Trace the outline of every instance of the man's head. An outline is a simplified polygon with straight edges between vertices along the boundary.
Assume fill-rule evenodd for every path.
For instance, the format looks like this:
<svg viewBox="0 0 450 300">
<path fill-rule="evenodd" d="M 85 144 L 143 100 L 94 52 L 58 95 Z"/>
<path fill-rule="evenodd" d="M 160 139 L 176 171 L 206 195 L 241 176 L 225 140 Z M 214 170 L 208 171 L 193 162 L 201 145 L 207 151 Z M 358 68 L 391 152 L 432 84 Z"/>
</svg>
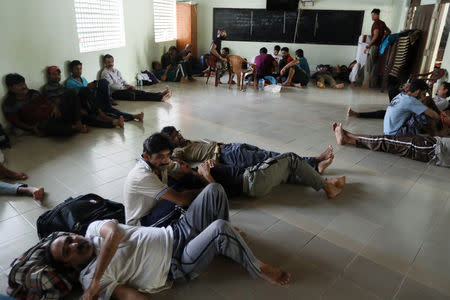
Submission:
<svg viewBox="0 0 450 300">
<path fill-rule="evenodd" d="M 259 52 L 261 54 L 267 54 L 268 50 L 266 49 L 268 48 L 262 47 Z"/>
<path fill-rule="evenodd" d="M 59 83 L 61 79 L 61 73 L 60 69 L 56 66 L 49 66 L 47 69 L 47 75 L 50 82 L 55 83 Z"/>
<path fill-rule="evenodd" d="M 418 99 L 422 98 L 428 90 L 429 88 L 425 81 L 421 79 L 415 79 L 410 83 L 409 88 L 408 95 L 409 95 Z"/>
<path fill-rule="evenodd" d="M 186 44 L 185 49 L 185 50 L 187 53 L 192 52 L 192 45 L 191 44 Z"/>
<path fill-rule="evenodd" d="M 437 96 L 444 99 L 450 96 L 450 83 L 448 82 L 442 82 L 437 91 Z"/>
<path fill-rule="evenodd" d="M 70 62 L 69 66 L 70 72 L 71 72 L 73 77 L 77 77 L 75 78 L 81 77 L 82 73 L 82 63 L 78 60 L 74 60 Z"/>
<path fill-rule="evenodd" d="M 177 48 L 174 46 L 170 46 L 168 52 L 170 56 L 175 56 L 177 53 Z"/>
<path fill-rule="evenodd" d="M 103 58 L 103 62 L 106 67 L 106 68 L 111 69 L 114 67 L 114 57 L 112 55 L 108 54 L 105 54 Z"/>
<path fill-rule="evenodd" d="M 25 78 L 19 74 L 15 73 L 14 74 L 10 74 L 6 75 L 5 79 L 5 83 L 10 93 L 11 93 L 17 96 L 22 97 L 26 96 L 29 90 L 25 82 Z"/>
<path fill-rule="evenodd" d="M 170 156 L 172 152 L 173 148 L 169 138 L 164 135 L 160 133 L 154 133 L 144 141 L 143 146 L 143 158 L 154 168 L 161 171 L 167 168 L 169 164 L 170 160 Z"/>
<path fill-rule="evenodd" d="M 227 36 L 227 33 L 225 29 L 219 29 L 217 32 L 217 38 L 222 39 L 220 40 L 225 40 Z"/>
<path fill-rule="evenodd" d="M 94 247 L 91 241 L 80 235 L 72 233 L 57 237 L 50 242 L 45 249 L 46 260 L 48 264 L 60 270 L 63 268 L 72 268 L 76 270 L 79 270 L 90 262 L 94 254 Z"/>
<path fill-rule="evenodd" d="M 380 11 L 381 10 L 376 8 L 372 10 L 371 15 L 373 21 L 379 20 Z"/>
<path fill-rule="evenodd" d="M 302 49 L 297 49 L 295 52 L 296 58 L 299 59 L 304 57 L 304 53 Z"/>
<path fill-rule="evenodd" d="M 278 55 L 280 51 L 281 47 L 278 45 L 277 44 L 274 48 L 273 53 L 274 55 Z"/>
<path fill-rule="evenodd" d="M 289 48 L 287 47 L 283 47 L 282 49 L 281 47 L 281 52 L 282 58 L 286 59 L 287 57 L 288 59 L 289 53 Z"/>
<path fill-rule="evenodd" d="M 222 47 L 221 54 L 224 56 L 229 55 L 230 53 L 230 49 L 228 47 L 224 47 L 223 49 Z"/>
<path fill-rule="evenodd" d="M 159 70 L 163 69 L 162 68 L 162 67 L 161 63 L 157 61 L 153 61 L 152 64 L 152 69 L 156 71 Z"/>
<path fill-rule="evenodd" d="M 185 145 L 186 143 L 186 141 L 179 130 L 178 130 L 173 126 L 166 126 L 161 130 L 161 134 L 165 135 L 169 139 L 173 146 L 174 147 L 181 147 Z"/>
</svg>

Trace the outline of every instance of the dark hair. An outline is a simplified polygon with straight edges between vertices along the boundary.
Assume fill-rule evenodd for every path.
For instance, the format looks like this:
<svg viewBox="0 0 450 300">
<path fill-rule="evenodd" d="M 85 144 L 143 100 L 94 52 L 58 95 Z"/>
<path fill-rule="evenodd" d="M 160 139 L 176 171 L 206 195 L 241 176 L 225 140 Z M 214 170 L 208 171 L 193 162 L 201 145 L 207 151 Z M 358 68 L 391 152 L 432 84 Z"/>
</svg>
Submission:
<svg viewBox="0 0 450 300">
<path fill-rule="evenodd" d="M 410 83 L 409 90 L 410 92 L 414 92 L 418 90 L 426 91 L 430 88 L 429 87 L 424 80 L 420 79 L 415 79 Z"/>
<path fill-rule="evenodd" d="M 221 49 L 225 51 L 228 53 L 230 53 L 230 49 L 228 47 L 225 47 Z"/>
<path fill-rule="evenodd" d="M 149 155 L 155 154 L 165 150 L 169 150 L 172 151 L 173 147 L 169 139 L 164 135 L 160 133 L 154 133 L 144 141 L 143 146 L 143 153 L 145 153 Z"/>
<path fill-rule="evenodd" d="M 279 51 L 281 50 L 279 49 L 281 49 L 279 45 L 275 45 L 277 46 L 274 46 L 274 50 Z"/>
<path fill-rule="evenodd" d="M 82 63 L 78 60 L 74 60 L 70 62 L 69 65 L 69 70 L 72 71 L 74 67 L 79 66 L 77 65 L 82 65 Z"/>
<path fill-rule="evenodd" d="M 15 73 L 11 73 L 13 74 L 7 74 L 5 78 L 5 83 L 8 88 L 12 87 L 14 85 L 19 84 L 25 82 L 25 78 L 19 74 Z"/>
<path fill-rule="evenodd" d="M 267 48 L 263 47 L 264 48 L 261 48 L 259 52 L 261 53 L 259 54 L 267 54 L 268 51 Z"/>
<path fill-rule="evenodd" d="M 280 51 L 284 51 L 289 52 L 289 48 L 288 47 L 284 47 L 280 49 L 282 50 Z"/>
<path fill-rule="evenodd" d="M 113 56 L 109 54 L 105 54 L 103 57 L 103 62 L 107 61 L 106 60 L 106 59 L 111 58 L 113 58 Z"/>
<path fill-rule="evenodd" d="M 168 51 L 172 51 L 173 50 L 177 51 L 177 48 L 174 46 L 170 46 Z"/>
<path fill-rule="evenodd" d="M 154 70 L 156 66 L 157 63 L 158 65 L 158 62 L 157 61 L 153 61 L 152 64 L 152 69 Z"/>
<path fill-rule="evenodd" d="M 295 55 L 299 57 L 300 58 L 304 57 L 304 53 L 302 49 L 298 49 L 295 51 Z"/>
<path fill-rule="evenodd" d="M 380 13 L 380 9 L 374 8 L 376 9 L 373 9 L 371 13 L 373 13 L 379 15 Z"/>
<path fill-rule="evenodd" d="M 166 135 L 164 136 L 170 137 L 173 132 L 178 130 L 173 126 L 168 126 L 164 127 L 161 131 L 161 134 Z"/>
<path fill-rule="evenodd" d="M 444 89 L 445 89 L 447 90 L 446 97 L 449 97 L 450 95 L 450 83 L 448 82 L 443 82 L 440 84 L 444 85 Z"/>
</svg>

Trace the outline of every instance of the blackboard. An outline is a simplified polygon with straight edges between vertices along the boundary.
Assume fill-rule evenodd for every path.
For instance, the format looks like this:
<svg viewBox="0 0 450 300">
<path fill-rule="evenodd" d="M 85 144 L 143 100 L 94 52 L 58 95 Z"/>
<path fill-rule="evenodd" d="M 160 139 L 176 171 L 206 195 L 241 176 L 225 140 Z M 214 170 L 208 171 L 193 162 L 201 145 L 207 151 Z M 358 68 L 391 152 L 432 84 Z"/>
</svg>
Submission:
<svg viewBox="0 0 450 300">
<path fill-rule="evenodd" d="M 364 14 L 364 11 L 324 10 L 300 10 L 300 12 L 294 11 L 268 11 L 264 9 L 245 9 L 223 8 L 214 8 L 213 17 L 213 40 L 218 29 L 225 28 L 228 34 L 228 40 L 237 41 L 275 42 L 298 43 L 331 44 L 342 45 L 357 45 L 358 38 L 361 33 Z M 297 19 L 300 20 L 296 29 Z M 297 34 L 294 38 L 294 36 L 297 28 Z"/>
</svg>

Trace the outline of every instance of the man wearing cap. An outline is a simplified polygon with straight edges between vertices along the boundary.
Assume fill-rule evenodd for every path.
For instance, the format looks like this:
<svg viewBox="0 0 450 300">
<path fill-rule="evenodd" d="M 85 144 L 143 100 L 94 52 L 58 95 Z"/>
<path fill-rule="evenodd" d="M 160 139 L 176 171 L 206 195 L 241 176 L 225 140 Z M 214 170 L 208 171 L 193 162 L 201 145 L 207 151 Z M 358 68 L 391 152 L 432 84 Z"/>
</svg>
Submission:
<svg viewBox="0 0 450 300">
<path fill-rule="evenodd" d="M 72 91 L 64 91 L 64 102 L 57 98 L 51 99 L 47 97 L 43 97 L 38 91 L 28 89 L 24 77 L 16 73 L 6 75 L 5 82 L 8 89 L 8 93 L 6 98 L 2 105 L 3 112 L 7 120 L 17 127 L 21 129 L 33 132 L 40 136 L 46 135 L 55 136 L 65 136 L 73 134 L 77 132 L 85 133 L 88 131 L 86 126 L 81 123 L 80 112 L 80 105 L 75 93 Z"/>
</svg>

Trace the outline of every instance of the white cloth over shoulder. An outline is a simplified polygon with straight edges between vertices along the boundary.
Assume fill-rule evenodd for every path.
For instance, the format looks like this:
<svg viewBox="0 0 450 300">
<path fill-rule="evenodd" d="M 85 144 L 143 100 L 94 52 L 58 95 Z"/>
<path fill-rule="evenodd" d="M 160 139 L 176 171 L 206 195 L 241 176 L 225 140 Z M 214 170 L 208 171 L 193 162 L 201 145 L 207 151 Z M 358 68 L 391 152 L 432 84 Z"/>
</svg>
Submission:
<svg viewBox="0 0 450 300">
<path fill-rule="evenodd" d="M 367 54 L 363 54 L 366 47 L 369 43 L 371 39 L 371 35 L 361 35 L 358 40 L 358 46 L 355 60 L 357 62 L 353 68 L 349 76 L 350 83 L 351 82 L 355 82 L 356 80 L 356 76 L 359 70 L 365 65 L 367 58 Z"/>
</svg>

